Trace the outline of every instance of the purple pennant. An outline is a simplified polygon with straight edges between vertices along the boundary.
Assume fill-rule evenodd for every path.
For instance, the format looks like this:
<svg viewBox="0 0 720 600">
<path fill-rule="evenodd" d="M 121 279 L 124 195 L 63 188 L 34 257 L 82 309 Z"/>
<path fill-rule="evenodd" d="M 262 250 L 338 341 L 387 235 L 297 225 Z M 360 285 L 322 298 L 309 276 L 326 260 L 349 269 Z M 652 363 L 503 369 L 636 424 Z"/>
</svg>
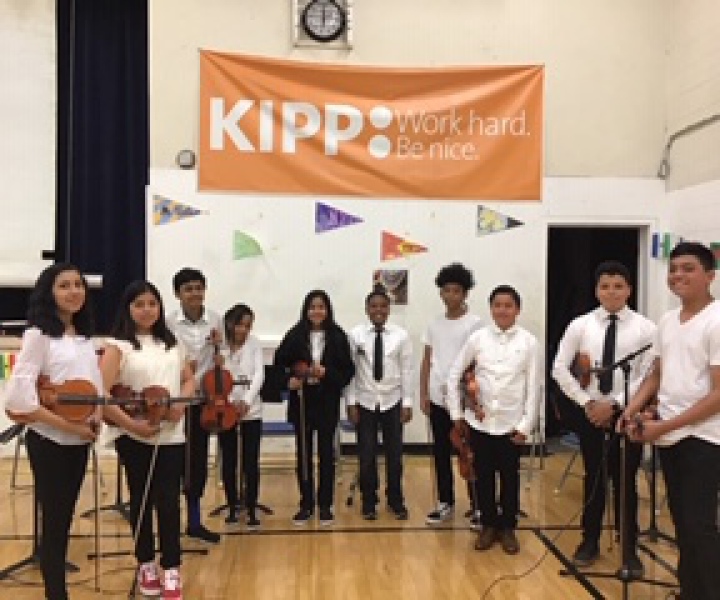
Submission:
<svg viewBox="0 0 720 600">
<path fill-rule="evenodd" d="M 320 233 L 343 227 L 349 226 L 358 223 L 363 222 L 363 219 L 339 210 L 326 204 L 318 202 L 316 205 L 316 222 L 315 227 L 316 233 Z"/>
</svg>

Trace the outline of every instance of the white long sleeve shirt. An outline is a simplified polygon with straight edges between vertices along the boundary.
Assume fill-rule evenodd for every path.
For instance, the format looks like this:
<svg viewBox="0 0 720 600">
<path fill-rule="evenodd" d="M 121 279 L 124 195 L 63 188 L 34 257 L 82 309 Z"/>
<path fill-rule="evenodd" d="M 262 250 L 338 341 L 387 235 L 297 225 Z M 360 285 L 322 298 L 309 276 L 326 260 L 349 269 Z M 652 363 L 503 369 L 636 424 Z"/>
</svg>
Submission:
<svg viewBox="0 0 720 600">
<path fill-rule="evenodd" d="M 102 377 L 99 370 L 94 341 L 86 337 L 65 335 L 60 338 L 51 338 L 34 327 L 26 330 L 23 336 L 22 346 L 6 389 L 5 408 L 9 411 L 21 414 L 28 414 L 38 409 L 40 405 L 37 390 L 37 380 L 40 375 L 46 375 L 52 384 L 59 384 L 71 379 L 81 379 L 89 381 L 94 385 L 99 395 L 104 395 Z M 43 423 L 30 423 L 28 427 L 43 436 L 59 444 L 70 445 L 88 444 L 86 440 Z"/>
<path fill-rule="evenodd" d="M 242 402 L 247 405 L 248 409 L 243 421 L 262 419 L 262 401 L 260 395 L 260 390 L 264 381 L 264 364 L 262 348 L 255 336 L 250 335 L 242 346 L 234 351 L 230 351 L 228 347 L 222 349 L 222 354 L 225 359 L 224 367 L 232 374 L 235 381 L 243 379 L 249 380 L 249 387 L 242 385 L 235 385 L 230 395 L 230 400 L 237 405 Z"/>
<path fill-rule="evenodd" d="M 583 408 L 591 399 L 603 399 L 624 406 L 624 376 L 620 369 L 614 370 L 612 391 L 606 397 L 598 390 L 598 377 L 592 374 L 590 384 L 584 390 L 570 370 L 576 355 L 580 353 L 588 354 L 592 364 L 601 364 L 606 330 L 609 322 L 607 311 L 601 306 L 596 309 L 574 319 L 568 326 L 559 344 L 551 374 L 565 394 Z M 655 335 L 656 327 L 652 321 L 625 306 L 618 313 L 615 356 L 616 361 L 652 343 Z M 629 385 L 629 397 L 631 398 L 647 374 L 654 358 L 651 352 L 647 351 L 631 361 Z"/>
<path fill-rule="evenodd" d="M 450 369 L 447 381 L 447 405 L 452 420 L 464 418 L 473 429 L 494 435 L 503 435 L 516 430 L 530 436 L 537 417 L 537 396 L 539 385 L 539 354 L 537 338 L 528 331 L 516 325 L 505 331 L 492 324 L 473 333 L 467 341 Z M 485 415 L 481 422 L 476 418 L 475 411 L 469 408 L 463 412 L 459 392 L 461 380 L 465 369 L 475 360 L 475 376 L 479 390 L 478 402 L 483 408 Z"/>
<path fill-rule="evenodd" d="M 168 326 L 175 335 L 183 344 L 187 352 L 187 360 L 196 362 L 195 376 L 196 382 L 200 383 L 205 372 L 214 366 L 214 346 L 210 341 L 211 332 L 215 330 L 222 336 L 224 331 L 221 318 L 213 311 L 205 308 L 201 317 L 196 321 L 192 321 L 185 316 L 182 310 L 177 310 L 168 316 L 166 320 Z"/>
<path fill-rule="evenodd" d="M 351 406 L 359 404 L 369 410 L 379 409 L 385 411 L 391 408 L 401 401 L 403 407 L 412 407 L 414 400 L 413 353 L 411 340 L 406 330 L 393 324 L 385 324 L 382 334 L 383 344 L 383 378 L 379 381 L 375 381 L 373 374 L 374 346 L 376 333 L 374 325 L 369 322 L 352 329 L 349 335 L 349 341 L 352 355 L 356 370 L 355 376 L 347 388 L 347 405 Z"/>
</svg>

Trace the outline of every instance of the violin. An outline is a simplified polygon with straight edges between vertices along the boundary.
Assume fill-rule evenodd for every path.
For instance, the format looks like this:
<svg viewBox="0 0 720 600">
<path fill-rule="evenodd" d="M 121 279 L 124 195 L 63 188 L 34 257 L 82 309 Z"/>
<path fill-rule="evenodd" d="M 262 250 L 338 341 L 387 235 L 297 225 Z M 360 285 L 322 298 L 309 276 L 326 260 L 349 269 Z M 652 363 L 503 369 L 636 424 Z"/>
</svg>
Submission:
<svg viewBox="0 0 720 600">
<path fill-rule="evenodd" d="M 127 414 L 136 419 L 146 419 L 151 426 L 157 426 L 166 418 L 169 408 L 175 403 L 195 404 L 202 400 L 195 398 L 171 397 L 167 389 L 161 386 L 148 386 L 138 393 L 127 385 L 115 384 L 110 391 L 112 396 L 116 399 L 115 403 L 120 405 Z"/>
<path fill-rule="evenodd" d="M 475 410 L 478 404 L 479 398 L 479 388 L 475 374 L 476 363 L 474 360 L 465 370 L 462 377 L 461 384 L 465 408 L 469 408 Z"/>
<path fill-rule="evenodd" d="M 463 427 L 453 427 L 449 435 L 451 443 L 457 452 L 458 462 L 458 469 L 462 478 L 470 482 L 476 481 L 476 475 L 474 465 L 475 458 L 474 453 L 470 445 L 469 440 L 467 425 Z"/>
<path fill-rule="evenodd" d="M 205 397 L 205 403 L 202 408 L 200 419 L 201 425 L 207 432 L 214 433 L 231 429 L 237 424 L 237 412 L 235 406 L 228 400 L 234 384 L 232 373 L 215 363 L 215 366 L 204 374 L 202 382 L 202 387 Z M 219 347 L 215 343 L 215 356 L 218 357 Z"/>
<path fill-rule="evenodd" d="M 76 423 L 84 423 L 92 416 L 97 405 L 104 403 L 104 399 L 98 396 L 95 386 L 89 381 L 81 379 L 71 379 L 59 384 L 52 384 L 47 376 L 41 375 L 37 382 L 37 389 L 39 401 L 42 406 L 68 421 Z M 8 417 L 17 423 L 28 423 L 33 420 L 28 415 L 6 411 Z"/>
<path fill-rule="evenodd" d="M 585 353 L 577 353 L 570 367 L 570 371 L 577 380 L 581 387 L 585 389 L 590 385 L 593 365 L 590 356 Z"/>
</svg>

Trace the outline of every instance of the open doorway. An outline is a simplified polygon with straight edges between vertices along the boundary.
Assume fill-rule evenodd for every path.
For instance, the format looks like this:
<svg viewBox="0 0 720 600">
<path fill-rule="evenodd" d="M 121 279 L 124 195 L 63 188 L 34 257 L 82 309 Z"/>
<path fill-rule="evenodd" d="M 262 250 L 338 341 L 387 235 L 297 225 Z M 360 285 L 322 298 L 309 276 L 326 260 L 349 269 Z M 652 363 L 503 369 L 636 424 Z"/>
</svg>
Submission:
<svg viewBox="0 0 720 600">
<path fill-rule="evenodd" d="M 546 374 L 547 378 L 546 435 L 550 436 L 558 434 L 564 428 L 558 417 L 557 407 L 562 407 L 562 401 L 570 402 L 562 394 L 550 375 L 553 360 L 560 340 L 569 322 L 575 317 L 596 307 L 593 276 L 596 265 L 607 260 L 618 260 L 627 266 L 635 283 L 629 303 L 630 308 L 637 308 L 639 259 L 641 227 L 597 227 L 551 226 L 548 231 L 546 325 Z"/>
</svg>

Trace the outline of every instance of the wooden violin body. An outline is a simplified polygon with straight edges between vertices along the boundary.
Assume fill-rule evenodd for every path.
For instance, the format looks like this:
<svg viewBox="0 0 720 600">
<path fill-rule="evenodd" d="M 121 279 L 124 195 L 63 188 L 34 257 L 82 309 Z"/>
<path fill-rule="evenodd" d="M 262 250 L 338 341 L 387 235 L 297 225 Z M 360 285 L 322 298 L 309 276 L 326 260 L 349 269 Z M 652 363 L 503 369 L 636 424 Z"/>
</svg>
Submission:
<svg viewBox="0 0 720 600">
<path fill-rule="evenodd" d="M 590 384 L 592 376 L 592 367 L 593 367 L 591 359 L 589 355 L 585 353 L 577 353 L 569 370 L 577 380 L 582 388 L 586 389 Z"/>
<path fill-rule="evenodd" d="M 479 388 L 475 374 L 476 362 L 474 361 L 465 369 L 461 382 L 462 391 L 463 393 L 464 407 L 474 410 L 477 406 L 479 399 Z"/>
<path fill-rule="evenodd" d="M 458 464 L 458 469 L 462 478 L 468 481 L 475 481 L 476 477 L 474 464 L 475 458 L 474 453 L 469 442 L 469 438 L 467 430 L 467 425 L 462 430 L 454 426 L 449 435 L 451 443 L 457 452 Z"/>
<path fill-rule="evenodd" d="M 127 413 L 133 418 L 140 419 L 146 419 L 151 426 L 156 426 L 165 418 L 173 400 L 177 401 L 178 399 L 172 399 L 167 389 L 161 386 L 148 386 L 140 392 L 136 392 L 129 387 L 121 384 L 117 384 L 110 390 L 112 395 L 123 409 Z"/>
<path fill-rule="evenodd" d="M 202 426 L 206 431 L 214 433 L 231 429 L 237 424 L 237 412 L 235 406 L 228 400 L 234 384 L 232 373 L 216 365 L 203 376 L 203 390 L 205 397 L 205 403 L 202 408 L 200 420 Z"/>
<path fill-rule="evenodd" d="M 82 423 L 88 420 L 94 412 L 97 405 L 102 403 L 102 399 L 98 395 L 94 384 L 89 381 L 81 379 L 71 379 L 59 384 L 52 384 L 46 376 L 39 376 L 37 384 L 37 393 L 41 405 L 70 422 Z M 6 411 L 9 418 L 18 423 L 28 423 L 33 420 L 26 415 Z"/>
</svg>

